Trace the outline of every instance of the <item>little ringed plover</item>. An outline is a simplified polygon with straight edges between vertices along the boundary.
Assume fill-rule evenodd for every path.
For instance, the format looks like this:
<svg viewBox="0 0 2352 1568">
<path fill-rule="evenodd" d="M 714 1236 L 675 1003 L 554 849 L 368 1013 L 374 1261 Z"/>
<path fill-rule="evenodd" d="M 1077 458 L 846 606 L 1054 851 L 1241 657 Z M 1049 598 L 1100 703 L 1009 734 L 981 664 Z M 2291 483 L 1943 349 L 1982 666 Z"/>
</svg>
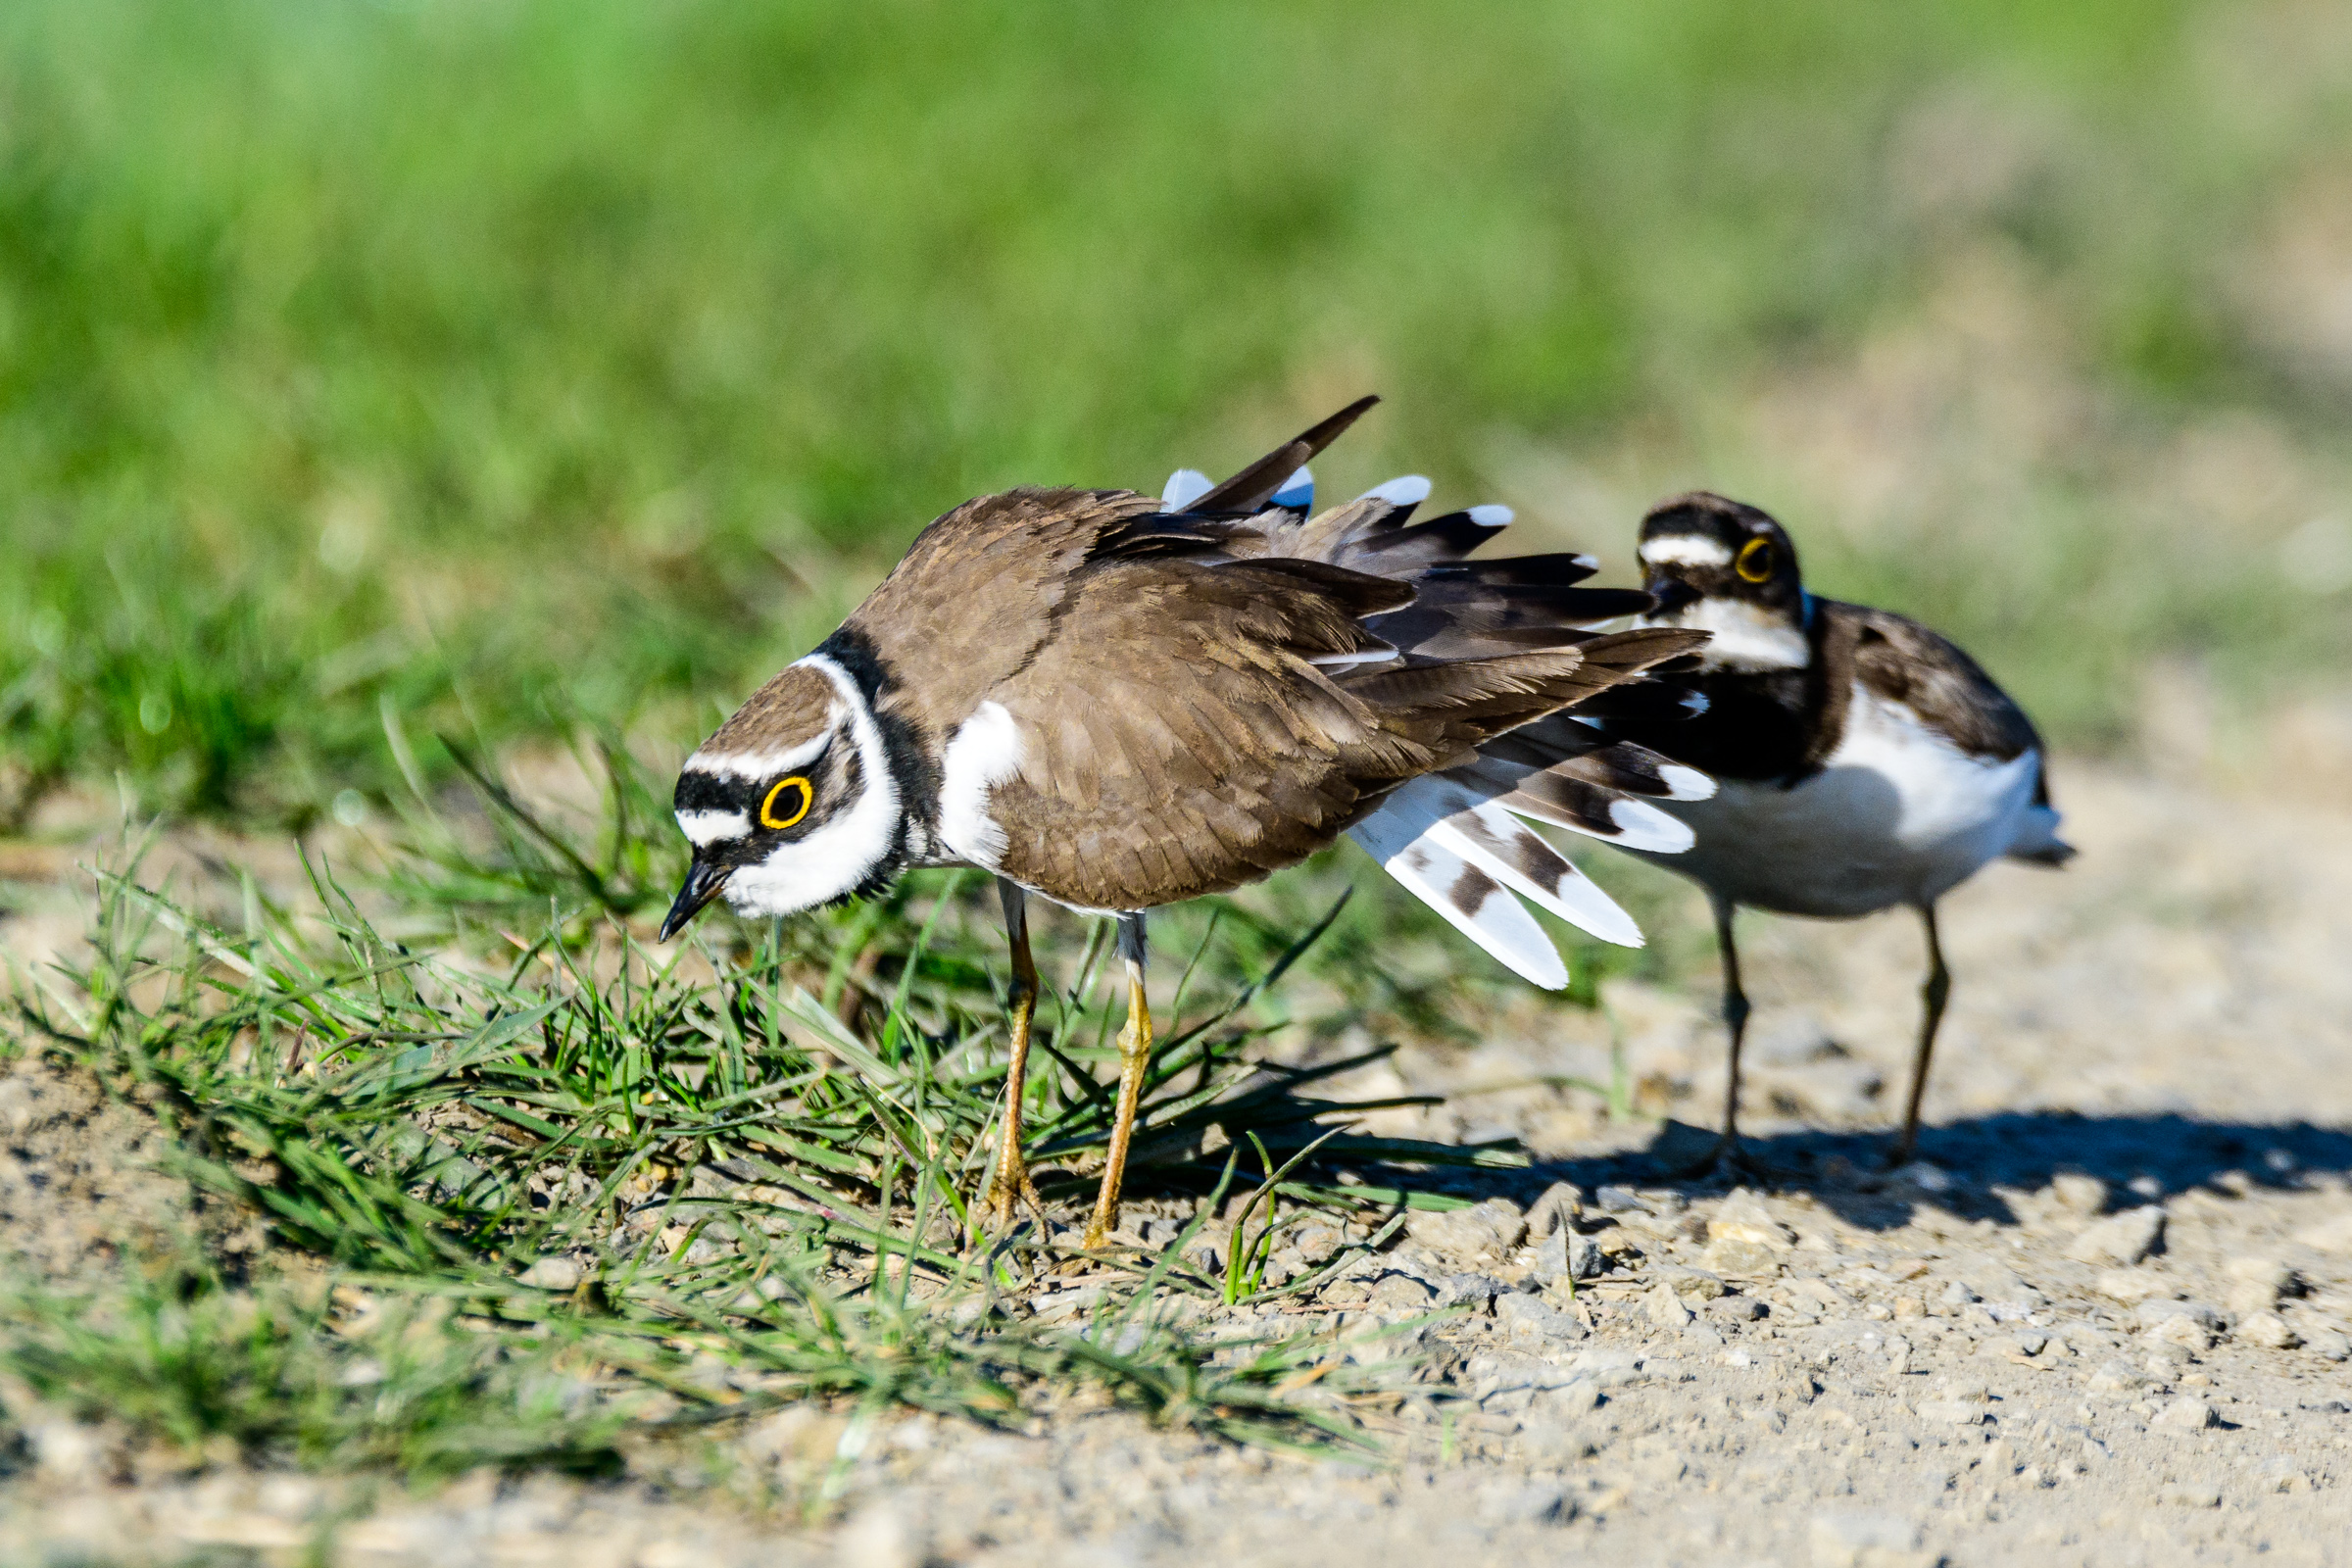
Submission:
<svg viewBox="0 0 2352 1568">
<path fill-rule="evenodd" d="M 1848 919 L 1899 905 L 1919 910 L 1925 929 L 1929 972 L 1896 1162 L 1907 1161 L 1916 1144 L 1922 1098 L 1950 982 L 1937 932 L 1936 901 L 1995 857 L 2057 867 L 2075 852 L 2058 838 L 2040 737 L 2023 710 L 1957 646 L 1898 613 L 1815 597 L 1803 589 L 1796 552 L 1782 526 L 1763 511 L 1708 493 L 1693 493 L 1662 502 L 1645 516 L 1638 552 L 1655 607 L 1635 625 L 1710 631 L 1694 682 L 1706 710 L 1683 723 L 1610 722 L 1609 729 L 1716 777 L 1720 788 L 1710 799 L 1663 803 L 1696 832 L 1693 848 L 1659 862 L 1700 883 L 1710 897 L 1722 958 L 1731 1071 L 1720 1154 L 1737 1151 L 1740 1047 L 1750 1007 L 1742 991 L 1732 915 L 1741 905 L 1799 915 Z"/>
<path fill-rule="evenodd" d="M 1465 560 L 1509 517 L 1488 507 L 1407 525 L 1429 483 L 1400 479 L 1315 516 L 1305 464 L 1377 400 L 1365 397 L 1215 486 L 1182 473 L 1160 499 L 1126 491 L 1023 488 L 964 502 L 926 527 L 892 573 L 829 639 L 769 681 L 687 760 L 675 789 L 675 818 L 694 848 L 691 868 L 660 933 L 665 941 L 716 896 L 745 915 L 783 915 L 884 887 L 907 866 L 971 864 L 997 875 L 1014 958 L 1005 1124 L 987 1208 L 1003 1226 L 1017 1196 L 1038 1206 L 1020 1147 L 1024 1076 L 1037 983 L 1024 918 L 1029 894 L 1116 919 L 1130 1001 L 1113 1126 L 1086 1246 L 1102 1246 L 1113 1221 L 1152 1037 L 1144 988 L 1146 910 L 1262 879 L 1351 833 L 1402 883 L 1505 963 L 1541 985 L 1564 985 L 1566 968 L 1520 898 L 1613 941 L 1639 943 L 1634 924 L 1522 818 L 1667 854 L 1690 844 L 1690 830 L 1658 807 L 1712 791 L 1701 773 L 1566 715 L 1573 709 L 1649 719 L 1689 710 L 1685 693 L 1642 676 L 1705 642 L 1701 632 L 1655 626 L 1597 636 L 1579 627 L 1650 608 L 1646 592 L 1576 587 L 1595 566 L 1582 556 Z"/>
</svg>

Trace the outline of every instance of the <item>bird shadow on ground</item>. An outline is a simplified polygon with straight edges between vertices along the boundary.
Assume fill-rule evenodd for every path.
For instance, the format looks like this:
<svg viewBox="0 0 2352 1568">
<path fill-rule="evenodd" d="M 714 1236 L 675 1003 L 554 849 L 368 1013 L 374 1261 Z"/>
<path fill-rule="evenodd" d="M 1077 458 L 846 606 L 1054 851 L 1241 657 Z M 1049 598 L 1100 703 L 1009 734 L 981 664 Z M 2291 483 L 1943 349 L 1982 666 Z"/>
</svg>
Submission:
<svg viewBox="0 0 2352 1568">
<path fill-rule="evenodd" d="M 1886 1172 L 1886 1135 L 1798 1129 L 1746 1138 L 1746 1168 L 1691 1172 L 1691 1159 L 1712 1146 L 1713 1134 L 1670 1120 L 1648 1147 L 1595 1157 L 1544 1160 L 1515 1172 L 1436 1172 L 1426 1186 L 1460 1197 L 1507 1196 L 1524 1202 L 1554 1181 L 1571 1181 L 1592 1195 L 1613 1186 L 1639 1192 L 1675 1191 L 1690 1199 L 1719 1196 L 1737 1186 L 1808 1195 L 1847 1223 L 1873 1232 L 1901 1228 L 1925 1205 L 1965 1218 L 2017 1223 L 2014 1197 L 2043 1189 L 2060 1173 L 2082 1173 L 2106 1183 L 2110 1210 L 2155 1201 L 2201 1186 L 2228 1196 L 2260 1188 L 2296 1191 L 2314 1174 L 2352 1176 L 2352 1129 L 2291 1123 L 2215 1122 L 2176 1113 L 2103 1116 L 2054 1111 L 1999 1113 L 1926 1129 L 1915 1165 Z"/>
</svg>

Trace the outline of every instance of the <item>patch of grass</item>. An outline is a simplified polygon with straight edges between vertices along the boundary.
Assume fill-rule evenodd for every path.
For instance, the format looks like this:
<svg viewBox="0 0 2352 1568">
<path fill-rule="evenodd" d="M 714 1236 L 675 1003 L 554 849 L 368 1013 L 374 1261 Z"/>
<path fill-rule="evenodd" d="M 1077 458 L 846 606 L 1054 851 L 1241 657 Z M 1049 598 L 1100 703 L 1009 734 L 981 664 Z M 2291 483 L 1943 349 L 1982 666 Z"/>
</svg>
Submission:
<svg viewBox="0 0 2352 1568">
<path fill-rule="evenodd" d="M 1093 9 L 908 0 L 876 8 L 602 0 L 323 6 L 296 0 L 20 0 L 0 25 L 0 820 L 62 780 L 129 776 L 153 806 L 297 823 L 347 788 L 384 800 L 400 783 L 374 715 L 393 702 L 436 784 L 456 776 L 437 731 L 488 753 L 593 721 L 680 743 L 827 628 L 925 520 L 973 492 L 1030 480 L 1156 485 L 1174 464 L 1238 462 L 1342 398 L 1377 385 L 1393 402 L 1332 460 L 1341 482 L 1415 467 L 1477 500 L 1525 443 L 1642 487 L 1705 481 L 1825 515 L 1791 515 L 1832 592 L 1868 592 L 1942 622 L 2048 710 L 2062 741 L 2112 743 L 2131 715 L 2130 673 L 2157 654 L 2202 654 L 2246 677 L 2342 663 L 2344 616 L 2278 613 L 2270 545 L 2345 495 L 2328 459 L 2344 384 L 2247 303 L 2282 297 L 2249 267 L 2277 225 L 2325 220 L 2352 90 L 2293 9 L 2193 0 L 2094 0 L 2058 14 L 1977 3 L 1895 21 L 1866 1 L 1517 4 L 1446 15 L 1402 0 Z M 1939 411 L 1967 389 L 1901 386 L 1870 408 L 1926 421 L 1860 440 L 1905 481 L 1855 504 L 1739 418 L 1765 389 L 1811 407 L 1820 369 L 1979 310 L 1954 270 L 2006 277 L 2056 366 L 2060 450 Z M 2306 473 L 2266 515 L 2203 552 L 2193 504 L 2152 520 L 2135 479 L 2181 433 L 2223 415 L 2277 430 Z M 1592 512 L 1570 481 L 1505 485 L 1623 569 L 1640 491 Z"/>
<path fill-rule="evenodd" d="M 631 1425 L 628 1400 L 608 1398 L 565 1366 L 583 1358 L 568 1343 L 461 1332 L 449 1324 L 445 1302 L 427 1296 L 395 1300 L 361 1319 L 332 1311 L 323 1292 L 307 1303 L 286 1288 L 229 1291 L 200 1258 L 152 1277 L 134 1274 L 121 1292 L 74 1295 L 19 1287 L 0 1302 L 0 1365 L 26 1394 L 72 1416 L 158 1446 L 188 1468 L 235 1460 L 328 1470 L 388 1469 L 424 1483 L 484 1465 L 610 1475 L 622 1467 L 614 1441 Z"/>
<path fill-rule="evenodd" d="M 1318 1099 L 1314 1085 L 1371 1056 L 1298 1071 L 1255 1063 L 1247 1049 L 1273 1025 L 1252 1013 L 1341 910 L 1263 956 L 1249 920 L 1210 918 L 1186 982 L 1193 998 L 1246 975 L 1211 1005 L 1180 1001 L 1146 1086 L 1149 1129 L 1135 1150 L 1129 1189 L 1204 1198 L 1190 1232 L 1152 1253 L 1102 1256 L 1085 1310 L 1055 1315 L 1035 1271 L 1061 1258 L 1066 1236 L 977 1237 L 974 1207 L 1003 1109 L 1003 1021 L 973 906 L 955 874 L 914 877 L 889 898 L 657 957 L 615 918 L 645 879 L 588 857 L 484 781 L 512 811 L 506 848 L 465 858 L 462 883 L 420 858 L 395 861 L 387 929 L 321 867 L 314 876 L 320 911 L 299 918 L 247 890 L 244 930 L 220 929 L 126 875 L 107 875 L 92 962 L 27 991 L 19 1022 L 24 1043 L 69 1055 L 164 1119 L 188 1181 L 265 1215 L 281 1242 L 325 1263 L 335 1287 L 302 1311 L 268 1291 L 231 1297 L 199 1272 L 97 1305 L 27 1295 L 0 1350 L 38 1393 L 201 1452 L 208 1443 L 327 1465 L 594 1464 L 659 1391 L 665 1427 L 736 1418 L 790 1399 L 909 1405 L 988 1422 L 1023 1421 L 1084 1385 L 1161 1419 L 1250 1442 L 1352 1442 L 1346 1399 L 1378 1387 L 1389 1358 L 1314 1338 L 1202 1342 L 1192 1325 L 1224 1305 L 1259 1298 L 1275 1209 L 1359 1217 L 1350 1258 L 1394 1233 L 1405 1207 L 1462 1201 L 1419 1188 L 1433 1166 L 1515 1166 L 1523 1154 L 1356 1135 L 1345 1123 L 1387 1102 Z M 1100 935 L 1048 960 L 1069 975 L 1043 1014 L 1027 1122 L 1048 1198 L 1083 1207 L 1107 1130 L 1116 1007 L 1094 982 L 1105 950 Z M 1259 1157 L 1258 1229 L 1237 1221 L 1224 1279 L 1202 1274 L 1183 1250 L 1247 1172 L 1244 1146 Z M 505 917 L 569 894 L 525 942 Z M 374 1403 L 342 1393 L 382 1372 Z"/>
</svg>

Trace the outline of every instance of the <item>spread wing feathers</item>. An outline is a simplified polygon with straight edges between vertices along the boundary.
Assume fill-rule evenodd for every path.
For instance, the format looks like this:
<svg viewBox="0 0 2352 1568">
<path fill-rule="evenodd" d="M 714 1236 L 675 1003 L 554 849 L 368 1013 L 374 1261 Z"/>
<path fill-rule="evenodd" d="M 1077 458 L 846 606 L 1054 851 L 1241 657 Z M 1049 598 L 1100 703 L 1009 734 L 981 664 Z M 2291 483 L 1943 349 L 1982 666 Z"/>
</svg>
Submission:
<svg viewBox="0 0 2352 1568">
<path fill-rule="evenodd" d="M 1290 485 L 1295 474 L 1342 434 L 1380 399 L 1368 394 L 1251 464 L 1228 479 L 1194 497 L 1187 510 L 1201 513 L 1229 512 L 1241 514 L 1255 513 Z M 1307 504 L 1311 506 L 1311 483 L 1309 479 Z"/>
<path fill-rule="evenodd" d="M 1588 694 L 1639 676 L 1647 665 L 1677 657 L 1691 644 L 1631 632 L 1536 654 L 1340 673 L 1341 689 L 1368 704 L 1384 720 L 1452 765 L 1448 771 L 1404 782 L 1350 831 L 1402 884 L 1509 967 L 1539 985 L 1564 984 L 1565 966 L 1512 893 L 1607 941 L 1638 947 L 1640 931 L 1619 907 L 1513 814 L 1553 823 L 1631 846 L 1681 849 L 1692 842 L 1689 828 L 1660 809 L 1594 778 L 1550 772 L 1564 765 L 1604 780 L 1624 779 L 1650 796 L 1694 793 L 1709 782 L 1640 748 L 1627 748 L 1559 714 Z M 1540 730 L 1535 740 L 1517 740 L 1531 726 Z"/>
<path fill-rule="evenodd" d="M 1368 823 L 1376 836 L 1428 842 L 1456 856 L 1543 909 L 1602 939 L 1622 946 L 1641 947 L 1644 941 L 1631 917 L 1544 840 L 1506 810 L 1458 778 L 1429 777 L 1412 781 L 1391 795 L 1373 816 L 1353 830 L 1361 843 Z"/>
<path fill-rule="evenodd" d="M 1448 775 L 1491 796 L 1497 805 L 1514 814 L 1614 843 L 1623 848 L 1674 855 L 1690 848 L 1695 839 L 1689 826 L 1646 801 L 1612 790 L 1561 771 L 1531 768 L 1486 757 Z"/>
<path fill-rule="evenodd" d="M 1351 827 L 1350 834 L 1402 885 L 1502 963 L 1533 983 L 1550 990 L 1565 987 L 1569 974 L 1555 948 L 1526 908 L 1493 874 L 1427 831 L 1415 832 L 1410 816 L 1394 816 L 1385 808 Z"/>
<path fill-rule="evenodd" d="M 1547 770 L 1633 796 L 1683 801 L 1709 799 L 1716 791 L 1715 781 L 1706 774 L 1632 741 L 1615 738 L 1582 719 L 1592 705 L 1579 705 L 1576 716 L 1558 714 L 1500 737 L 1482 748 L 1483 755 L 1497 760 Z"/>
</svg>

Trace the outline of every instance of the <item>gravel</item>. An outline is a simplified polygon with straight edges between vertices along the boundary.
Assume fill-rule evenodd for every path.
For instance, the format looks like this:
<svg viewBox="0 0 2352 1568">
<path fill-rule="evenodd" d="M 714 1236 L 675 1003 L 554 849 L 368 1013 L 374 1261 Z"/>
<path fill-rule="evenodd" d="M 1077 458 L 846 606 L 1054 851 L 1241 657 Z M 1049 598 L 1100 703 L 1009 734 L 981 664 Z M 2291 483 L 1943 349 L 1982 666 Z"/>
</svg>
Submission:
<svg viewBox="0 0 2352 1568">
<path fill-rule="evenodd" d="M 1421 1216 L 1378 1263 L 1261 1315 L 1203 1318 L 1212 1332 L 1306 1332 L 1362 1360 L 1396 1355 L 1398 1321 L 1444 1312 L 1408 1339 L 1421 1370 L 1394 1397 L 1349 1407 L 1381 1449 L 1361 1463 L 1240 1450 L 1111 1408 L 1078 1410 L 1014 1433 L 906 1414 L 847 1442 L 852 1410 L 799 1410 L 690 1441 L 721 1482 L 685 1486 L 674 1455 L 610 1482 L 481 1474 L 418 1496 L 361 1480 L 225 1470 L 129 1483 L 105 1429 L 43 1422 L 0 1491 L 0 1561 L 175 1561 L 230 1552 L 440 1568 L 550 1562 L 580 1568 L 733 1568 L 734 1564 L 1345 1565 L 1438 1558 L 1714 1565 L 2327 1563 L 2352 1519 L 2352 810 L 2231 798 L 2070 766 L 2065 804 L 2085 855 L 2063 877 L 1996 867 L 1947 901 L 1943 933 L 1958 977 L 1918 1165 L 1880 1169 L 1891 1104 L 1765 1058 L 1751 1081 L 1750 1175 L 1682 1176 L 1723 1079 L 1706 974 L 1682 994 L 1612 981 L 1607 1017 L 1527 1008 L 1477 1019 L 1482 1049 L 1410 1046 L 1378 1067 L 1386 1099 L 1561 1074 L 1607 1082 L 1612 1027 L 1646 1109 L 1684 1120 L 1613 1124 L 1593 1099 L 1545 1088 L 1482 1095 L 1477 1116 L 1510 1125 L 1539 1155 L 1534 1169 L 1448 1176 L 1470 1207 Z M 235 1247 L 242 1223 L 153 1174 L 138 1112 L 24 1064 L 0 1071 L 0 1218 L 26 1265 L 67 1277 L 109 1238 L 199 1225 Z M 1840 926 L 1759 920 L 1744 943 L 1761 1028 L 1804 1010 L 1804 1028 L 1899 1085 L 1918 986 L 1915 924 L 1892 918 Z M 1377 1112 L 1373 1134 L 1463 1137 L 1460 1112 L 1446 1105 Z"/>
</svg>

